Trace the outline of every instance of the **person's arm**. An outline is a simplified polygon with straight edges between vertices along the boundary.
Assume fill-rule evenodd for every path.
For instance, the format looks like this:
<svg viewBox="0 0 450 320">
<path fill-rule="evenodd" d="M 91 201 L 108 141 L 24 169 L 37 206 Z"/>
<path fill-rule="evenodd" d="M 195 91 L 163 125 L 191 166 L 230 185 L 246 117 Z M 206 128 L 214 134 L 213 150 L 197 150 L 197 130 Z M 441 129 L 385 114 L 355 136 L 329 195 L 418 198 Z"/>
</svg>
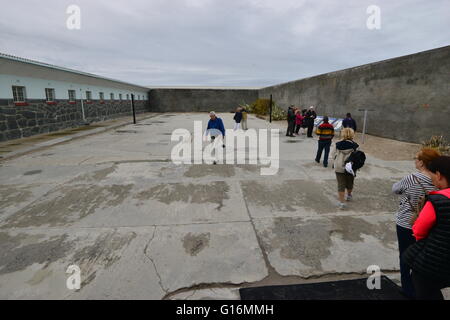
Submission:
<svg viewBox="0 0 450 320">
<path fill-rule="evenodd" d="M 417 241 L 423 240 L 428 237 L 429 233 L 436 223 L 436 214 L 432 204 L 429 200 L 421 212 L 412 229 L 415 237 Z"/>
<path fill-rule="evenodd" d="M 209 120 L 208 123 L 207 128 L 204 133 L 204 136 L 207 136 L 211 127 L 211 120 Z"/>
<path fill-rule="evenodd" d="M 396 194 L 402 194 L 406 191 L 407 187 L 407 181 L 408 177 L 405 177 L 400 181 L 394 184 L 392 188 L 392 192 Z"/>
<path fill-rule="evenodd" d="M 225 137 L 226 132 L 222 119 L 219 119 L 219 129 L 222 133 L 223 137 Z"/>
</svg>

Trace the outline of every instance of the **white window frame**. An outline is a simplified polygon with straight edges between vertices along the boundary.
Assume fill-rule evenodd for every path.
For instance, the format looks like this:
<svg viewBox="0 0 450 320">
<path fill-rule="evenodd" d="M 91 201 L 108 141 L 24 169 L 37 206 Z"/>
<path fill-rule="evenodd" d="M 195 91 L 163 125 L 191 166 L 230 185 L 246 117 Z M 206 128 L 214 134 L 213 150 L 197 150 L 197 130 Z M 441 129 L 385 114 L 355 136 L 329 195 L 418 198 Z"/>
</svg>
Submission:
<svg viewBox="0 0 450 320">
<path fill-rule="evenodd" d="M 26 91 L 24 86 L 12 86 L 13 96 L 13 102 L 18 103 L 24 103 L 26 100 Z M 20 99 L 21 97 L 22 99 L 22 100 Z"/>
<path fill-rule="evenodd" d="M 113 102 L 115 99 L 114 93 L 110 93 L 110 98 Z"/>
<path fill-rule="evenodd" d="M 91 91 L 87 91 L 85 92 L 86 96 L 86 100 L 88 101 L 92 101 L 92 93 Z"/>
<path fill-rule="evenodd" d="M 45 88 L 46 102 L 55 102 L 55 89 L 53 88 Z"/>
<path fill-rule="evenodd" d="M 119 93 L 119 100 L 122 101 L 122 97 L 123 98 L 121 93 Z"/>
<path fill-rule="evenodd" d="M 104 93 L 103 92 L 99 92 L 99 98 L 102 103 L 104 100 Z"/>
</svg>

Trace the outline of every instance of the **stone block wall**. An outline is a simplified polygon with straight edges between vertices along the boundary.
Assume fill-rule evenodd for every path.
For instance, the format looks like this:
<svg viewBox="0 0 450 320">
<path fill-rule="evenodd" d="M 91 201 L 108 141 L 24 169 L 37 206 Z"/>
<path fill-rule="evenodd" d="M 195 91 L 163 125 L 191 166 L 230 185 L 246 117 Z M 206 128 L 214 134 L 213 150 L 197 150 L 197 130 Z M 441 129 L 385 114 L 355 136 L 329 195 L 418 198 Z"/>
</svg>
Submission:
<svg viewBox="0 0 450 320">
<path fill-rule="evenodd" d="M 50 105 L 41 100 L 29 100 L 24 106 L 16 106 L 12 100 L 0 100 L 0 141 L 4 141 L 57 131 L 69 128 L 81 126 L 85 124 L 82 115 L 81 101 L 78 100 L 74 105 L 65 100 L 57 100 L 55 105 Z M 84 106 L 86 121 L 90 123 L 103 121 L 124 116 L 131 116 L 132 112 L 131 101 L 106 101 L 103 103 L 94 99 L 91 103 L 84 102 Z M 136 113 L 148 112 L 148 100 L 144 101 L 135 101 Z"/>
</svg>

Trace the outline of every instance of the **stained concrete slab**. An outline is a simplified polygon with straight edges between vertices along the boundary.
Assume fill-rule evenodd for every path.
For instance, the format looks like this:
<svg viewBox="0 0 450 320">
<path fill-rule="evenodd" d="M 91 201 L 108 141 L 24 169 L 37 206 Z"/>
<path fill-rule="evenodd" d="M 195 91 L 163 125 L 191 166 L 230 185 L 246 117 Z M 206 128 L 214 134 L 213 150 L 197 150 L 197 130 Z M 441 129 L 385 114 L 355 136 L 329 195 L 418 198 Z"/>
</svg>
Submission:
<svg viewBox="0 0 450 320">
<path fill-rule="evenodd" d="M 55 229 L 0 232 L 0 289 L 0 299 L 72 299 L 87 298 L 94 299 L 123 298 L 160 299 L 165 293 L 158 289 L 158 280 L 157 275 L 152 268 L 150 261 L 143 259 L 145 246 L 151 237 L 153 229 L 135 231 L 130 229 L 80 229 L 67 231 Z M 65 284 L 69 275 L 65 272 L 70 265 L 78 265 L 81 270 L 81 290 L 76 292 L 69 290 Z M 144 279 L 148 281 L 148 287 L 127 291 Z"/>
<path fill-rule="evenodd" d="M 285 128 L 251 117 L 249 123 L 252 128 L 280 128 L 280 167 L 276 176 L 260 176 L 261 165 L 175 165 L 170 161 L 171 147 L 170 134 L 174 129 L 184 128 L 192 132 L 194 121 L 200 120 L 206 126 L 208 114 L 188 114 L 168 114 L 141 121 L 137 126 L 131 125 L 53 146 L 10 160 L 0 162 L 0 299 L 160 299 L 165 298 L 196 299 L 237 299 L 236 290 L 241 285 L 274 285 L 288 281 L 314 281 L 305 277 L 339 280 L 364 272 L 369 264 L 378 264 L 386 272 L 398 270 L 394 215 L 397 205 L 397 198 L 390 194 L 391 184 L 413 170 L 413 161 L 383 161 L 369 154 L 367 165 L 357 176 L 354 201 L 345 212 L 336 209 L 336 184 L 333 169 L 313 163 L 318 141 L 301 137 L 287 138 L 282 135 Z M 66 289 L 67 267 L 74 263 L 80 264 L 84 283 L 79 293 Z M 233 128 L 232 114 L 222 114 L 226 128 Z M 243 153 L 247 148 L 237 147 L 236 151 Z"/>
<path fill-rule="evenodd" d="M 321 217 L 295 218 L 291 217 L 255 219 L 255 227 L 262 242 L 270 263 L 278 273 L 285 276 L 290 275 L 297 275 L 303 277 L 318 276 L 322 274 L 351 273 L 366 273 L 369 266 L 376 265 L 383 270 L 398 270 L 398 249 L 396 240 L 395 223 L 391 215 L 361 216 L 337 215 L 332 217 Z"/>
<path fill-rule="evenodd" d="M 148 246 L 146 254 L 154 263 L 166 291 L 171 292 L 196 285 L 218 283 L 238 284 L 258 281 L 264 279 L 268 273 L 260 248 L 251 223 L 246 223 L 193 225 L 187 226 L 157 227 L 154 238 Z"/>
</svg>

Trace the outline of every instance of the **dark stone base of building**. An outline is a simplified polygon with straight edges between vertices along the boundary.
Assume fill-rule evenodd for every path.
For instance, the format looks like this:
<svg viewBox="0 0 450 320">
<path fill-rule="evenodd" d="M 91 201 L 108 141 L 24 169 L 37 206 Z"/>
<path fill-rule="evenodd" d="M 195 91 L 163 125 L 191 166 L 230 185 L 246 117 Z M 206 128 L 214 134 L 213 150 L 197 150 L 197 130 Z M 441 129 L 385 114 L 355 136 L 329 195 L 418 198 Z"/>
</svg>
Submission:
<svg viewBox="0 0 450 320">
<path fill-rule="evenodd" d="M 0 141 L 4 141 L 28 137 L 39 134 L 43 134 L 81 126 L 87 123 L 99 122 L 125 116 L 132 116 L 132 110 L 131 101 L 116 101 L 112 102 L 108 101 L 102 102 L 98 101 L 84 102 L 85 122 L 83 119 L 81 101 L 74 103 L 70 103 L 66 100 L 59 100 L 54 104 L 51 105 L 41 100 L 28 100 L 25 106 L 16 106 L 12 100 L 0 100 Z M 149 111 L 148 101 L 135 101 L 135 105 L 136 113 L 143 113 Z"/>
</svg>

